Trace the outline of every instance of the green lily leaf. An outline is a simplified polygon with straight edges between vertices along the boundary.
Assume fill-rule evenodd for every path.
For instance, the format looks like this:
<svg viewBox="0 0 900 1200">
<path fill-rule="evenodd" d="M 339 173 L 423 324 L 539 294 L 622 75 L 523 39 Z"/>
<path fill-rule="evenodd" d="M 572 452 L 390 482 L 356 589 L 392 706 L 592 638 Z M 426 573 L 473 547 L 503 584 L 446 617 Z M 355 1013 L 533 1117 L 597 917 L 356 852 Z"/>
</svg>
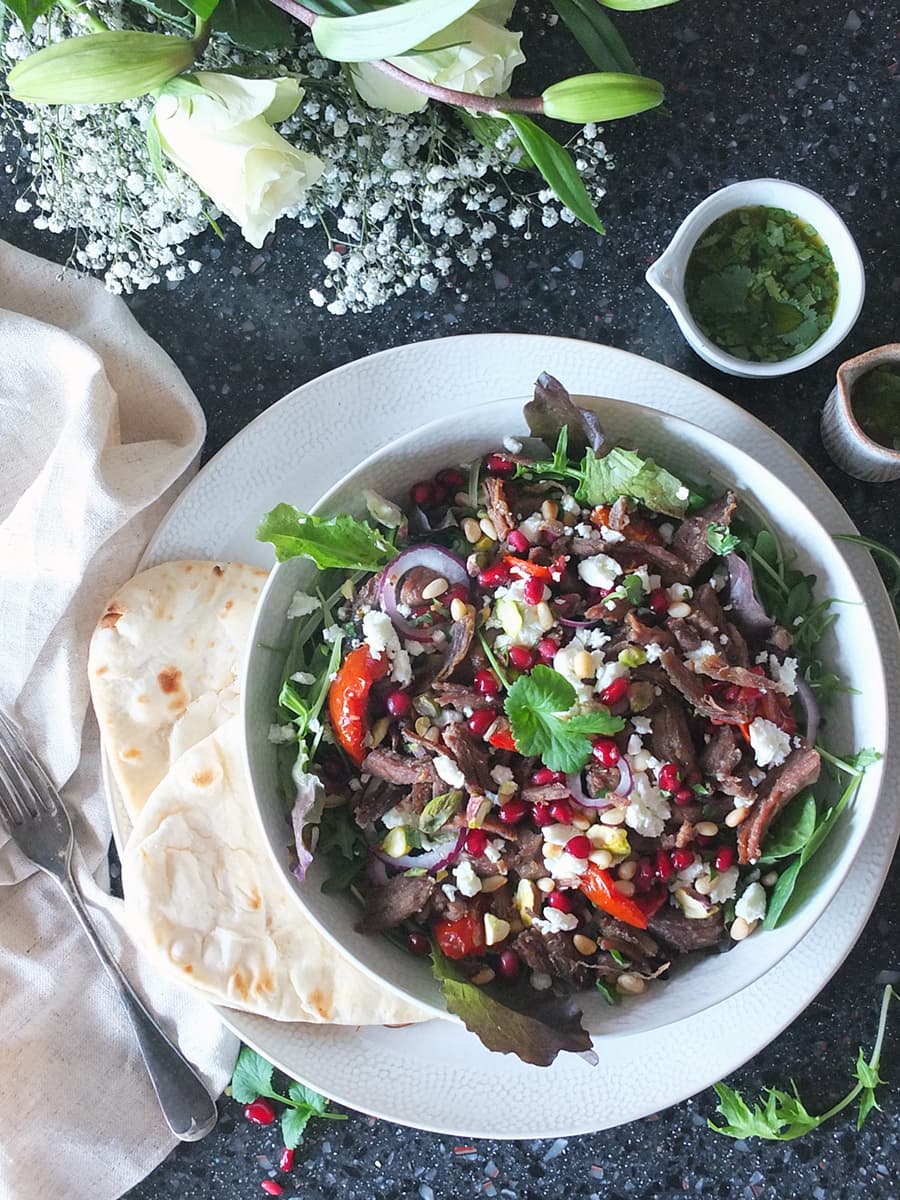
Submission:
<svg viewBox="0 0 900 1200">
<path fill-rule="evenodd" d="M 432 37 L 474 8 L 479 0 L 409 0 L 404 4 L 348 17 L 319 17 L 312 27 L 312 36 L 318 50 L 325 57 L 340 62 L 363 62 L 400 55 Z"/>
<path fill-rule="evenodd" d="M 594 208 L 584 183 L 568 151 L 543 129 L 528 118 L 514 113 L 506 113 L 506 118 L 514 128 L 525 150 L 557 198 L 569 208 L 581 222 L 601 234 L 605 232 L 604 227 Z"/>
<path fill-rule="evenodd" d="M 30 32 L 36 19 L 41 16 L 56 4 L 58 0 L 2 0 L 0 7 L 4 7 L 11 11 L 18 19 L 26 31 Z"/>
<path fill-rule="evenodd" d="M 598 71 L 638 74 L 638 69 L 623 40 L 610 19 L 594 0 L 552 0 L 553 6 Z"/>
<path fill-rule="evenodd" d="M 549 117 L 580 124 L 591 121 L 605 121 L 634 115 L 660 105 L 664 97 L 663 87 L 659 82 L 642 76 L 608 72 L 601 72 L 571 77 L 547 88 L 542 95 L 544 114 Z"/>
<path fill-rule="evenodd" d="M 614 10 L 631 12 L 647 10 L 670 5 L 679 1 L 677 0 L 597 0 L 603 6 Z"/>
</svg>

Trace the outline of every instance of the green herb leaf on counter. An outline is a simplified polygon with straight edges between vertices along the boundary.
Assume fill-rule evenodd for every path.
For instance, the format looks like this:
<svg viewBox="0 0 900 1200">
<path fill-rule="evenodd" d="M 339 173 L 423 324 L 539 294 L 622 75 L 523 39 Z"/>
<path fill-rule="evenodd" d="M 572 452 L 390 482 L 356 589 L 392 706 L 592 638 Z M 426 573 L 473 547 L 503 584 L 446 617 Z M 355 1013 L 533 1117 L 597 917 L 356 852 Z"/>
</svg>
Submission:
<svg viewBox="0 0 900 1200">
<path fill-rule="evenodd" d="M 721 523 L 712 522 L 707 526 L 706 535 L 707 546 L 720 556 L 726 556 L 738 548 L 741 539 L 732 532 L 728 527 Z"/>
<path fill-rule="evenodd" d="M 800 1098 L 795 1085 L 791 1083 L 793 1094 L 774 1088 L 766 1088 L 762 1096 L 750 1106 L 737 1091 L 722 1083 L 713 1085 L 719 1100 L 715 1110 L 725 1119 L 719 1126 L 710 1118 L 707 1123 L 713 1131 L 737 1139 L 756 1137 L 768 1140 L 787 1141 L 803 1136 L 828 1121 L 858 1100 L 857 1130 L 861 1128 L 873 1108 L 880 1108 L 876 1098 L 876 1088 L 884 1082 L 879 1073 L 881 1053 L 891 1001 L 897 994 L 889 984 L 884 990 L 875 1042 L 868 1061 L 860 1048 L 853 1072 L 856 1084 L 838 1103 L 824 1113 L 817 1116 L 810 1113 Z"/>
<path fill-rule="evenodd" d="M 234 1069 L 230 1086 L 231 1096 L 240 1104 L 250 1104 L 261 1096 L 278 1101 L 286 1106 L 281 1118 L 281 1131 L 285 1146 L 293 1149 L 298 1145 L 310 1119 L 316 1117 L 332 1120 L 347 1120 L 346 1114 L 327 1112 L 328 1099 L 298 1081 L 290 1081 L 287 1096 L 273 1090 L 272 1083 L 275 1068 L 270 1062 L 251 1048 L 243 1046 Z"/>
<path fill-rule="evenodd" d="M 591 755 L 590 734 L 599 733 L 607 734 L 619 731 L 624 725 L 622 718 L 613 716 L 606 710 L 566 716 L 576 702 L 575 689 L 563 675 L 547 666 L 538 664 L 530 674 L 521 676 L 511 687 L 505 701 L 505 709 L 518 750 L 525 755 L 538 755 L 549 769 L 573 773 L 581 770 Z"/>
<path fill-rule="evenodd" d="M 385 566 L 396 554 L 394 545 L 367 523 L 344 514 L 326 518 L 304 513 L 283 502 L 265 515 L 256 532 L 257 540 L 273 543 L 279 563 L 298 556 L 312 559 L 320 569 L 332 567 L 373 572 Z"/>
</svg>

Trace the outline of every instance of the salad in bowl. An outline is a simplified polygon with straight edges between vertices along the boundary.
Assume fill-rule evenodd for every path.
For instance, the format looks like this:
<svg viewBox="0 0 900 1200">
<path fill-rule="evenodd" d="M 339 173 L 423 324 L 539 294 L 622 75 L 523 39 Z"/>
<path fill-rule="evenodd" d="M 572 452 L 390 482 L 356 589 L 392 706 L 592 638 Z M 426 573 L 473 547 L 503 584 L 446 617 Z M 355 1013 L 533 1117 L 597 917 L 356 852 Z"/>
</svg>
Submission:
<svg viewBox="0 0 900 1200">
<path fill-rule="evenodd" d="M 352 953 L 351 939 L 388 938 L 406 959 L 429 958 L 445 1002 L 489 1046 L 547 1065 L 560 1049 L 590 1052 L 591 1040 L 579 1017 L 585 996 L 611 1005 L 661 985 L 681 961 L 728 950 L 780 923 L 801 873 L 855 793 L 867 758 L 841 759 L 818 746 L 820 693 L 836 685 L 820 661 L 820 641 L 835 618 L 829 602 L 813 595 L 812 578 L 786 559 L 774 536 L 725 488 L 610 440 L 596 414 L 575 404 L 558 381 L 545 374 L 525 410 L 529 436 L 510 436 L 463 464 L 451 460 L 409 486 L 402 501 L 362 487 L 366 516 L 317 516 L 280 504 L 264 518 L 258 532 L 285 562 L 301 558 L 316 566 L 281 613 L 290 635 L 266 740 L 279 751 L 283 805 L 293 828 L 290 868 L 302 897 L 314 882 L 319 904 L 342 899 L 344 917 L 323 927 Z M 834 796 L 817 787 L 825 756 L 850 782 Z"/>
</svg>

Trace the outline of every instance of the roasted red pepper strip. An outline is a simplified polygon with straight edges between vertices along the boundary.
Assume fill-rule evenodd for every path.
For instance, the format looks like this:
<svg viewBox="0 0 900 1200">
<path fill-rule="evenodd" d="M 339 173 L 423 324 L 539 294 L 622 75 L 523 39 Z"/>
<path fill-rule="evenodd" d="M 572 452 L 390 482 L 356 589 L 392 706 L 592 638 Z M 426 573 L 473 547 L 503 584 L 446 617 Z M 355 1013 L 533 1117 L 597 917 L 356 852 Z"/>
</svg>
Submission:
<svg viewBox="0 0 900 1200">
<path fill-rule="evenodd" d="M 655 914 L 666 902 L 668 895 L 668 891 L 665 887 L 656 885 L 648 892 L 634 896 L 634 903 L 638 906 L 649 922 Z"/>
<path fill-rule="evenodd" d="M 373 657 L 365 644 L 348 653 L 330 687 L 328 700 L 330 721 L 337 741 L 356 765 L 360 766 L 367 752 L 364 742 L 369 731 L 368 712 L 369 695 L 373 684 L 385 676 L 390 668 L 386 652 L 378 658 Z"/>
<path fill-rule="evenodd" d="M 507 729 L 496 730 L 488 739 L 489 744 L 499 749 L 512 751 L 516 751 L 517 747 L 511 731 Z"/>
<path fill-rule="evenodd" d="M 470 911 L 464 916 L 455 920 L 439 920 L 433 924 L 432 929 L 439 948 L 446 957 L 456 960 L 469 956 L 482 954 L 485 948 L 485 939 L 482 916 L 474 911 Z"/>
<path fill-rule="evenodd" d="M 563 554 L 559 556 L 548 566 L 512 555 L 505 555 L 504 560 L 513 575 L 521 578 L 529 576 L 548 581 L 559 582 L 566 567 L 566 558 Z"/>
<path fill-rule="evenodd" d="M 595 906 L 627 924 L 642 929 L 647 929 L 648 917 L 636 901 L 621 894 L 615 889 L 613 879 L 609 872 L 590 862 L 587 869 L 580 879 L 579 887 Z"/>
</svg>

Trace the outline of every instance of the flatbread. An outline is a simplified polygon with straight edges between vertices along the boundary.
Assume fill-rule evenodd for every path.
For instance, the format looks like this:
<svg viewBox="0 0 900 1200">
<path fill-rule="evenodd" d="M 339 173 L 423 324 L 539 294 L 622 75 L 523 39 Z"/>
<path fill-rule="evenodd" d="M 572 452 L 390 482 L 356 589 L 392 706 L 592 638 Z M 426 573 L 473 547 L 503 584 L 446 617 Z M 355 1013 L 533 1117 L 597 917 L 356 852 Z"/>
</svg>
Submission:
<svg viewBox="0 0 900 1200">
<path fill-rule="evenodd" d="M 130 818 L 135 821 L 147 797 L 181 755 L 237 713 L 239 704 L 238 672 L 253 613 L 268 572 L 245 564 L 193 561 L 164 563 L 141 573 L 123 585 L 108 604 L 91 640 L 89 663 L 91 693 L 109 763 Z"/>
<path fill-rule="evenodd" d="M 184 753 L 142 807 L 123 858 L 123 890 L 132 933 L 163 970 L 196 988 L 214 1002 L 279 1020 L 345 1024 L 402 1024 L 429 1019 L 429 1014 L 383 989 L 339 954 L 302 912 L 268 856 L 250 806 L 249 786 L 240 752 L 240 722 L 234 718 Z"/>
</svg>

